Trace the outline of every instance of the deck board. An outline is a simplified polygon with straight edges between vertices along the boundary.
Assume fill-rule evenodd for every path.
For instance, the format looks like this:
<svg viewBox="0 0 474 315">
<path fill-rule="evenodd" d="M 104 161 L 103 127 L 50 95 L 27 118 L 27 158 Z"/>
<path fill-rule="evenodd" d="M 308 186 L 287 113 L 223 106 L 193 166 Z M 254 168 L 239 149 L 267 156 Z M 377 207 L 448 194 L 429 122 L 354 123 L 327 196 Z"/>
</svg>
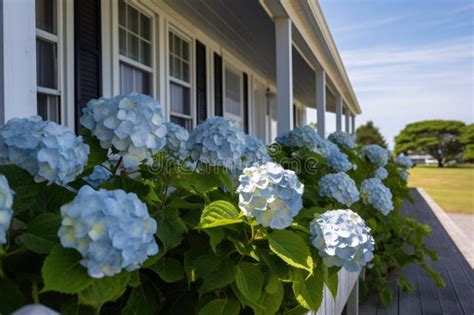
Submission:
<svg viewBox="0 0 474 315">
<path fill-rule="evenodd" d="M 411 216 L 421 223 L 428 224 L 432 229 L 431 235 L 425 240 L 427 245 L 437 251 L 439 256 L 437 261 L 427 261 L 430 265 L 442 275 L 446 283 L 446 288 L 442 289 L 437 287 L 428 275 L 418 266 L 409 266 L 402 271 L 414 284 L 416 288 L 415 292 L 407 293 L 396 288 L 393 297 L 393 304 L 388 308 L 384 308 L 375 296 L 370 296 L 360 306 L 360 314 L 364 315 L 401 314 L 423 315 L 440 314 L 474 314 L 474 272 L 467 261 L 459 250 L 429 206 L 417 190 L 412 190 L 411 194 L 415 203 L 404 202 L 402 214 Z"/>
</svg>

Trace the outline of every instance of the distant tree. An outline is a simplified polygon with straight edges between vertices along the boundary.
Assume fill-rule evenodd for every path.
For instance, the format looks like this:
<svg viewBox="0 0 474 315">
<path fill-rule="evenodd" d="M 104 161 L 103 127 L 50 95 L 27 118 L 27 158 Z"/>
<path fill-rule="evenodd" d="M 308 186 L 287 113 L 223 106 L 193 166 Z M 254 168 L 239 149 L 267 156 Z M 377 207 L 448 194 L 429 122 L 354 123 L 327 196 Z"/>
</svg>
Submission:
<svg viewBox="0 0 474 315">
<path fill-rule="evenodd" d="M 374 126 L 373 121 L 369 121 L 364 125 L 359 126 L 356 131 L 356 143 L 359 148 L 365 145 L 373 144 L 377 144 L 383 147 L 383 148 L 387 148 L 387 144 L 378 127 Z"/>
<path fill-rule="evenodd" d="M 463 145 L 460 141 L 459 138 L 464 129 L 465 125 L 463 122 L 450 120 L 429 120 L 408 124 L 395 138 L 395 154 L 407 154 L 411 152 L 422 153 L 426 153 L 432 155 L 438 162 L 438 167 L 443 167 L 445 162 L 451 159 L 456 159 L 463 150 Z"/>
<path fill-rule="evenodd" d="M 463 160 L 466 162 L 474 162 L 474 124 L 470 124 L 465 126 L 460 137 L 459 138 L 460 142 L 464 145 Z"/>
</svg>

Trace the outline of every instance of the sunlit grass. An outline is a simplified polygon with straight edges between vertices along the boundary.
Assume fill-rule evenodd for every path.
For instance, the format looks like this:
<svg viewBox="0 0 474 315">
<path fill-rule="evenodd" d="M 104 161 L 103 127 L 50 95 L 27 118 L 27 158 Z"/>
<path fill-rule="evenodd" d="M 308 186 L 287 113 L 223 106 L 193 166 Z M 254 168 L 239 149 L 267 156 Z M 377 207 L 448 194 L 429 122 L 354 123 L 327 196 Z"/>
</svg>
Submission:
<svg viewBox="0 0 474 315">
<path fill-rule="evenodd" d="M 474 166 L 460 167 L 447 167 L 443 168 L 423 166 L 418 166 L 410 170 L 409 187 L 423 187 L 435 201 L 447 212 L 456 212 L 461 213 L 474 214 Z"/>
</svg>

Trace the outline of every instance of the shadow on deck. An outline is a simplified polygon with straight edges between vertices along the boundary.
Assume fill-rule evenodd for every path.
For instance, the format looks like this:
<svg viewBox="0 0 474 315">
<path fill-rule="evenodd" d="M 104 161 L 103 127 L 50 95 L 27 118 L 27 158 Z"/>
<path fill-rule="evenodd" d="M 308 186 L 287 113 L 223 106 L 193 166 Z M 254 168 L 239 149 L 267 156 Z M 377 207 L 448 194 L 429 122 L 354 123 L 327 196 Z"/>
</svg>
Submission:
<svg viewBox="0 0 474 315">
<path fill-rule="evenodd" d="M 442 275 L 446 283 L 446 288 L 442 289 L 437 287 L 431 279 L 421 268 L 411 265 L 402 271 L 415 285 L 416 289 L 413 293 L 403 292 L 399 287 L 395 288 L 392 305 L 385 309 L 375 296 L 370 296 L 360 305 L 359 314 L 364 315 L 396 314 L 405 315 L 430 314 L 447 314 L 451 315 L 464 314 L 474 315 L 474 271 L 457 247 L 424 199 L 417 190 L 413 189 L 411 193 L 414 199 L 413 205 L 405 201 L 402 213 L 413 217 L 420 222 L 428 225 L 432 228 L 431 237 L 426 240 L 426 245 L 438 251 L 439 259 L 435 262 L 430 262 L 431 266 Z"/>
</svg>

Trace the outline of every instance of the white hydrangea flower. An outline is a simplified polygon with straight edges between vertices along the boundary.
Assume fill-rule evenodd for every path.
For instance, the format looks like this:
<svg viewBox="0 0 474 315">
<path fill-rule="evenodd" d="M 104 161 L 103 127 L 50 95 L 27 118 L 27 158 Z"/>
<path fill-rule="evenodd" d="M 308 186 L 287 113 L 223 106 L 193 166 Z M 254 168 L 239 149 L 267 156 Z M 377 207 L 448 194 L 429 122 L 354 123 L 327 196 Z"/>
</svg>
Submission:
<svg viewBox="0 0 474 315">
<path fill-rule="evenodd" d="M 336 266 L 341 267 L 350 272 L 360 272 L 365 265 L 373 259 L 374 240 L 370 233 L 370 229 L 358 214 L 349 209 L 344 210 L 334 210 L 328 211 L 313 220 L 310 224 L 311 241 L 313 246 L 318 250 L 320 255 L 323 259 L 324 264 L 329 267 Z"/>
<path fill-rule="evenodd" d="M 103 98 L 91 100 L 83 110 L 83 115 L 80 120 L 82 125 L 91 131 L 92 136 L 96 137 L 100 142 L 101 147 L 105 149 L 114 148 L 123 159 L 123 163 L 126 168 L 136 168 L 144 159 L 148 163 L 152 163 L 152 155 L 162 149 L 166 143 L 166 139 L 167 129 L 164 123 L 162 105 L 149 96 L 137 93 L 132 93 L 126 96 L 118 96 L 110 98 Z"/>
<path fill-rule="evenodd" d="M 261 225 L 275 229 L 283 229 L 291 225 L 293 218 L 298 214 L 302 207 L 302 197 L 304 189 L 304 185 L 299 181 L 296 175 L 293 171 L 284 169 L 281 165 L 272 162 L 268 162 L 262 165 L 245 168 L 242 175 L 239 177 L 240 185 L 237 190 L 239 197 L 239 206 L 244 215 L 254 217 Z"/>
<path fill-rule="evenodd" d="M 340 203 L 349 206 L 358 201 L 360 196 L 355 183 L 353 179 L 343 172 L 340 172 L 335 174 L 329 174 L 322 177 L 319 182 L 320 196 L 325 197 L 330 197 L 336 199 Z"/>
<path fill-rule="evenodd" d="M 110 191 L 102 189 L 97 191 L 86 185 L 81 188 L 75 198 L 69 203 L 61 207 L 62 224 L 58 232 L 61 243 L 64 247 L 76 249 L 84 258 L 79 263 L 86 268 L 90 277 L 101 278 L 105 276 L 112 276 L 124 269 L 131 271 L 138 269 L 147 258 L 158 253 L 158 246 L 154 238 L 157 228 L 157 223 L 149 214 L 146 205 L 133 193 L 127 193 L 122 190 L 114 190 Z"/>
<path fill-rule="evenodd" d="M 385 186 L 379 178 L 371 178 L 363 181 L 360 190 L 364 203 L 372 205 L 375 208 L 381 211 L 385 216 L 394 209 L 392 201 L 392 196 L 391 192 L 389 188 Z"/>
<path fill-rule="evenodd" d="M 338 145 L 339 146 L 349 149 L 353 149 L 356 145 L 356 141 L 355 136 L 345 132 L 341 131 L 338 131 L 331 133 L 328 138 L 328 140 Z"/>
<path fill-rule="evenodd" d="M 0 165 L 11 164 L 17 165 L 30 173 L 34 178 L 36 182 L 42 182 L 55 183 L 61 185 L 65 185 L 74 180 L 78 174 L 80 174 L 87 163 L 89 151 L 89 146 L 82 142 L 82 137 L 76 137 L 71 130 L 54 122 L 48 121 L 44 121 L 38 116 L 34 116 L 29 118 L 14 118 L 10 120 L 4 125 L 0 127 Z"/>
<path fill-rule="evenodd" d="M 10 188 L 6 177 L 0 174 L 0 245 L 5 244 L 6 242 L 6 237 L 13 213 L 12 207 L 13 203 L 13 198 L 14 192 Z"/>
</svg>

